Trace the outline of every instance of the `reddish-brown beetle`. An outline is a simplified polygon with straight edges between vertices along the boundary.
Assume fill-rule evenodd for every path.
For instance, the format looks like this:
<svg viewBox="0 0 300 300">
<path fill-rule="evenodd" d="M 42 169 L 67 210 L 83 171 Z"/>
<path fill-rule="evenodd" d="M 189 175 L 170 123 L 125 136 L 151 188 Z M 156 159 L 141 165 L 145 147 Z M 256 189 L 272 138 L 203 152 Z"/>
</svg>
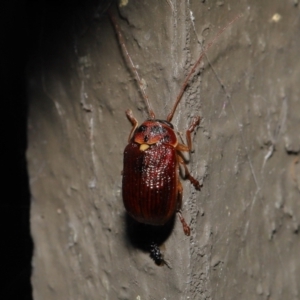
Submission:
<svg viewBox="0 0 300 300">
<path fill-rule="evenodd" d="M 148 119 L 139 126 L 137 121 L 134 117 L 131 110 L 127 110 L 126 114 L 132 125 L 128 140 L 128 144 L 124 151 L 124 159 L 122 189 L 123 199 L 124 205 L 129 215 L 139 222 L 157 226 L 164 225 L 177 212 L 183 227 L 184 232 L 188 237 L 190 234 L 190 228 L 185 221 L 181 214 L 182 195 L 183 189 L 179 177 L 179 166 L 182 165 L 185 171 L 185 176 L 194 186 L 196 190 L 200 190 L 201 186 L 198 180 L 191 176 L 183 159 L 181 152 L 190 152 L 192 148 L 191 134 L 200 123 L 200 117 L 194 117 L 186 133 L 187 145 L 179 143 L 171 123 L 173 116 L 192 75 L 195 71 L 205 53 L 208 49 L 226 28 L 234 22 L 239 16 L 232 21 L 220 31 L 201 53 L 200 56 L 187 76 L 179 93 L 175 103 L 171 111 L 165 120 L 155 119 L 155 115 L 151 108 L 140 78 L 128 52 L 118 25 L 113 15 L 109 13 L 112 22 L 116 30 L 120 44 L 123 49 L 124 55 L 130 64 L 136 80 L 139 84 L 143 96 L 146 104 L 149 116 Z"/>
<path fill-rule="evenodd" d="M 179 143 L 169 117 L 166 121 L 154 119 L 148 119 L 138 127 L 137 120 L 132 116 L 132 112 L 129 109 L 126 114 L 133 126 L 129 139 L 129 143 L 124 151 L 123 182 L 123 200 L 126 210 L 133 218 L 139 222 L 154 225 L 164 225 L 174 214 L 177 210 L 186 235 L 190 235 L 190 229 L 181 215 L 180 211 L 182 199 L 182 186 L 179 179 L 179 164 L 183 165 L 185 169 L 185 174 L 198 191 L 200 189 L 200 185 L 198 181 L 190 175 L 183 159 L 180 155 L 180 151 L 191 151 L 191 133 L 200 122 L 200 118 L 196 117 L 187 131 L 187 135 L 188 146 Z"/>
</svg>

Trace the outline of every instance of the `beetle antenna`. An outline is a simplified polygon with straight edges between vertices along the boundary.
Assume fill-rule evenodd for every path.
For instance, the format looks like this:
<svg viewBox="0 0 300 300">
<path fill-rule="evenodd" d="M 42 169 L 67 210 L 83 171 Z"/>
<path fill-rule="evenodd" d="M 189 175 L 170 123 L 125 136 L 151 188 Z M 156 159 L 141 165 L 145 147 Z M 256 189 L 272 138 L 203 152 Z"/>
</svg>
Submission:
<svg viewBox="0 0 300 300">
<path fill-rule="evenodd" d="M 202 50 L 198 59 L 186 77 L 184 81 L 175 103 L 170 113 L 167 117 L 167 121 L 170 122 L 173 118 L 174 114 L 179 103 L 188 84 L 191 77 L 200 63 L 203 57 L 209 49 L 226 29 L 243 16 L 244 15 L 240 14 L 237 16 L 217 33 L 217 35 L 208 43 L 206 47 Z"/>
<path fill-rule="evenodd" d="M 130 56 L 126 46 L 124 38 L 122 34 L 119 26 L 114 16 L 111 12 L 112 11 L 108 11 L 108 14 L 113 25 L 119 41 L 119 43 L 121 46 L 123 54 L 127 62 L 130 66 L 135 78 L 136 82 L 138 83 L 140 90 L 145 102 L 149 116 L 150 119 L 154 119 L 155 115 L 152 109 L 151 109 L 149 100 L 147 94 L 146 94 L 144 86 L 136 68 Z"/>
</svg>

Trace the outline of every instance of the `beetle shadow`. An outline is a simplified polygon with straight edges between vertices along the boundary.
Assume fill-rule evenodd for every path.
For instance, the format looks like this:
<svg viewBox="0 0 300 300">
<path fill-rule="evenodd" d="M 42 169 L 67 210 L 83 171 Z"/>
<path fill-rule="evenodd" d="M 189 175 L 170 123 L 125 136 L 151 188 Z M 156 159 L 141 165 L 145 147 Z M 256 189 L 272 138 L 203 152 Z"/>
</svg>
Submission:
<svg viewBox="0 0 300 300">
<path fill-rule="evenodd" d="M 164 243 L 168 238 L 172 232 L 174 227 L 175 221 L 175 216 L 170 219 L 165 225 L 161 226 L 154 226 L 146 224 L 140 223 L 136 221 L 126 213 L 125 219 L 126 223 L 126 232 L 127 238 L 130 244 L 134 247 L 146 252 L 149 252 L 150 247 L 151 243 L 156 243 L 154 244 L 160 245 Z"/>
</svg>

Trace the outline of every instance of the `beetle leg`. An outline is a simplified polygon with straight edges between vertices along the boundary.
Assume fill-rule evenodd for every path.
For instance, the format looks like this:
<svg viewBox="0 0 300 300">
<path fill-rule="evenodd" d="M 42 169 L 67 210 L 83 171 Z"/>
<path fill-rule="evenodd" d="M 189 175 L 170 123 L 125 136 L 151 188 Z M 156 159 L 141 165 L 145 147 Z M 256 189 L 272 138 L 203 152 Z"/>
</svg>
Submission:
<svg viewBox="0 0 300 300">
<path fill-rule="evenodd" d="M 196 126 L 198 126 L 200 123 L 200 118 L 198 115 L 196 118 L 195 116 L 190 125 L 190 126 L 186 132 L 186 135 L 187 145 L 190 152 L 192 149 L 191 133 L 195 130 Z"/>
<path fill-rule="evenodd" d="M 132 111 L 129 109 L 125 111 L 127 118 L 128 118 L 132 125 L 132 129 L 131 130 L 128 138 L 128 142 L 130 142 L 133 132 L 134 132 L 138 125 L 138 121 L 134 118 Z"/>
<path fill-rule="evenodd" d="M 181 212 L 182 198 L 183 189 L 181 184 L 179 180 L 178 182 L 177 189 L 178 189 L 177 202 L 178 200 L 177 212 L 179 219 L 182 224 L 183 230 L 185 234 L 185 235 L 190 236 L 190 228 L 183 217 Z"/>
<path fill-rule="evenodd" d="M 178 143 L 176 147 L 176 150 L 184 152 L 188 152 L 191 150 L 187 147 L 189 146 L 183 145 L 185 144 Z"/>
<path fill-rule="evenodd" d="M 190 125 L 190 126 L 186 132 L 186 137 L 187 145 L 186 145 L 179 143 L 177 144 L 176 148 L 178 151 L 189 152 L 192 150 L 192 145 L 191 134 L 200 123 L 200 118 L 198 115 L 196 118 L 195 116 Z"/>
<path fill-rule="evenodd" d="M 187 145 L 186 145 L 179 143 L 177 144 L 176 149 L 179 151 L 189 152 L 192 151 L 192 145 L 191 134 L 200 123 L 200 118 L 198 115 L 196 118 L 195 116 L 190 125 L 190 126 L 186 132 L 186 137 Z"/>
<path fill-rule="evenodd" d="M 195 188 L 195 189 L 200 191 L 201 190 L 201 186 L 198 180 L 197 180 L 192 176 L 188 170 L 188 169 L 183 159 L 179 154 L 178 156 L 178 160 L 180 164 L 182 164 L 185 170 L 185 178 L 186 178 L 192 183 Z"/>
<path fill-rule="evenodd" d="M 184 233 L 186 236 L 190 236 L 190 231 L 191 231 L 189 226 L 187 224 L 181 213 L 181 211 L 178 211 L 177 213 L 180 221 L 181 221 L 183 228 Z"/>
</svg>

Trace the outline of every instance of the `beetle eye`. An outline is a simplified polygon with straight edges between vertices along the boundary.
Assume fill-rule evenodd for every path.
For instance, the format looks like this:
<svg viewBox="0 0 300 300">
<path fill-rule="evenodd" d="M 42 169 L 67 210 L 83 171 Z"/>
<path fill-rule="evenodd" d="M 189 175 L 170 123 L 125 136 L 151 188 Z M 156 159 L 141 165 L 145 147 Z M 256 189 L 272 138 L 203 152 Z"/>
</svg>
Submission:
<svg viewBox="0 0 300 300">
<path fill-rule="evenodd" d="M 137 128 L 137 132 L 145 132 L 147 128 L 147 126 L 143 125 L 141 125 L 141 126 Z"/>
<path fill-rule="evenodd" d="M 150 130 L 153 135 L 157 135 L 164 134 L 166 130 L 165 129 L 165 128 L 161 126 L 157 126 L 155 125 L 153 126 L 152 126 Z"/>
</svg>

